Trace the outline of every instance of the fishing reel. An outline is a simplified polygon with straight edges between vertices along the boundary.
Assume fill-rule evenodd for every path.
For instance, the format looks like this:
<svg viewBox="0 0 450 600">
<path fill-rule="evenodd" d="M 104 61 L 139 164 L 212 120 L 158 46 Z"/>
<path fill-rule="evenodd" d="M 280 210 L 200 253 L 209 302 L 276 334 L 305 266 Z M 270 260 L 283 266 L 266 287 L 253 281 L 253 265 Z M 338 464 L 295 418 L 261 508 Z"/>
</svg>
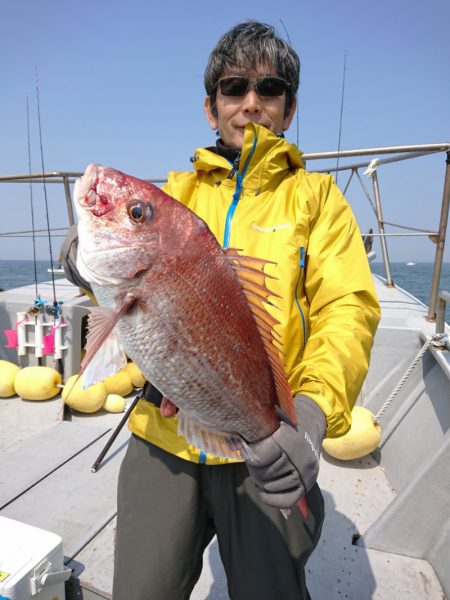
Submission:
<svg viewBox="0 0 450 600">
<path fill-rule="evenodd" d="M 61 307 L 63 303 L 63 301 L 55 301 L 50 305 L 45 306 L 45 311 L 47 315 L 51 315 L 52 316 L 56 319 L 60 317 L 61 309 Z"/>
<path fill-rule="evenodd" d="M 40 296 L 37 296 L 34 302 L 34 305 L 28 309 L 27 314 L 28 316 L 32 317 L 36 317 L 44 313 L 45 309 L 46 301 L 40 298 Z"/>
<path fill-rule="evenodd" d="M 36 317 L 40 315 L 46 314 L 52 316 L 56 319 L 59 318 L 61 311 L 61 306 L 63 303 L 63 301 L 54 301 L 50 306 L 46 301 L 42 299 L 38 296 L 35 300 L 33 306 L 28 309 L 27 315 L 31 317 Z"/>
</svg>

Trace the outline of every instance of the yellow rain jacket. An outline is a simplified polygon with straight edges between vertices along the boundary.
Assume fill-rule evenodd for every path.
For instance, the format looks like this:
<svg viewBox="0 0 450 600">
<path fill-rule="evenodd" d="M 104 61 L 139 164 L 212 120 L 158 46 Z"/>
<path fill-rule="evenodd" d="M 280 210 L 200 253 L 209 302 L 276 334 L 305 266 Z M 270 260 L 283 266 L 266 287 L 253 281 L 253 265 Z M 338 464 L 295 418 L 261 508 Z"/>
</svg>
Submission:
<svg viewBox="0 0 450 600">
<path fill-rule="evenodd" d="M 280 323 L 276 328 L 283 341 L 286 368 L 293 395 L 305 394 L 318 403 L 327 418 L 327 437 L 337 437 L 347 433 L 351 423 L 351 411 L 367 372 L 370 352 L 380 315 L 379 306 L 360 232 L 351 209 L 330 176 L 305 171 L 298 148 L 259 125 L 247 123 L 239 166 L 234 174 L 228 160 L 207 149 L 198 149 L 193 158 L 195 172 L 170 172 L 164 190 L 187 206 L 205 221 L 222 246 L 236 248 L 243 254 L 270 260 L 277 264 L 266 266 L 266 271 L 277 278 L 268 281 L 269 288 L 280 297 L 275 300 L 281 310 L 270 309 Z M 141 399 L 131 416 L 129 426 L 133 433 L 182 458 L 198 462 L 200 453 L 177 434 L 177 422 L 173 419 L 163 419 L 159 409 L 149 402 Z M 206 464 L 220 464 L 230 461 L 207 455 Z"/>
</svg>

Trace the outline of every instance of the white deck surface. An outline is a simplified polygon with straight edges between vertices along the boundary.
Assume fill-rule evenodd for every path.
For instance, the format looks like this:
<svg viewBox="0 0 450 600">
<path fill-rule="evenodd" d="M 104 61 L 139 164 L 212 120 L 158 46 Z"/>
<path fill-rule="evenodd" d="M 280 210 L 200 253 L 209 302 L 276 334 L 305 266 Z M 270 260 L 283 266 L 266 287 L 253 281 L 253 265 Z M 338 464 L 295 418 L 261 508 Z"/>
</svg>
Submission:
<svg viewBox="0 0 450 600">
<path fill-rule="evenodd" d="M 343 465 L 323 457 L 319 481 L 325 500 L 326 514 L 323 532 L 317 548 L 307 565 L 308 588 L 313 600 L 367 600 L 371 599 L 392 600 L 399 598 L 422 600 L 441 600 L 445 597 L 433 570 L 426 561 L 376 551 L 353 545 L 351 540 L 355 534 L 362 533 L 381 512 L 394 496 L 382 472 L 370 457 Z M 209 547 L 203 573 L 191 600 L 228 600 L 225 580 L 215 539 Z"/>
</svg>

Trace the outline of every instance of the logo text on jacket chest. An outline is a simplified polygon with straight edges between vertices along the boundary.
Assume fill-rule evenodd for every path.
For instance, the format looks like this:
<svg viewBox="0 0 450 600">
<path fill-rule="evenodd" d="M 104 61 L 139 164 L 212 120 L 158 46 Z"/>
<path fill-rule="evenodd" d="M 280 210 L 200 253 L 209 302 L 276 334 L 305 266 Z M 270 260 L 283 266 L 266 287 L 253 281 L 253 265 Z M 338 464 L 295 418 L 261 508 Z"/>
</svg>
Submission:
<svg viewBox="0 0 450 600">
<path fill-rule="evenodd" d="M 277 223 L 272 225 L 268 227 L 264 227 L 253 223 L 252 225 L 252 229 L 259 232 L 264 233 L 268 233 L 275 232 L 281 230 L 290 229 L 292 225 L 289 223 Z"/>
</svg>

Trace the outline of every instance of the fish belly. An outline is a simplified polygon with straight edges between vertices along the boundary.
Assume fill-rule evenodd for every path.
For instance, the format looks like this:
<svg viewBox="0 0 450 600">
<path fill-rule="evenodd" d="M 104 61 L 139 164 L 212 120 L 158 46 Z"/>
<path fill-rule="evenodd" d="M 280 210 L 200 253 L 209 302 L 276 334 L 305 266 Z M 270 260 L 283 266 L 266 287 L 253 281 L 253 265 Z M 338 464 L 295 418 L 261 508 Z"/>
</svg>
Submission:
<svg viewBox="0 0 450 600">
<path fill-rule="evenodd" d="M 148 290 L 145 305 L 122 318 L 117 327 L 121 343 L 126 354 L 136 363 L 147 379 L 189 417 L 212 429 L 239 435 L 249 442 L 261 439 L 272 433 L 278 426 L 279 422 L 275 412 L 275 397 L 273 381 L 269 363 L 251 316 L 246 313 L 245 298 L 243 306 L 239 301 L 227 305 L 227 318 L 217 313 L 217 299 L 211 304 L 206 297 L 201 303 L 177 290 L 165 294 L 155 288 Z M 107 300 L 102 289 L 100 302 L 112 303 L 112 293 Z"/>
</svg>

